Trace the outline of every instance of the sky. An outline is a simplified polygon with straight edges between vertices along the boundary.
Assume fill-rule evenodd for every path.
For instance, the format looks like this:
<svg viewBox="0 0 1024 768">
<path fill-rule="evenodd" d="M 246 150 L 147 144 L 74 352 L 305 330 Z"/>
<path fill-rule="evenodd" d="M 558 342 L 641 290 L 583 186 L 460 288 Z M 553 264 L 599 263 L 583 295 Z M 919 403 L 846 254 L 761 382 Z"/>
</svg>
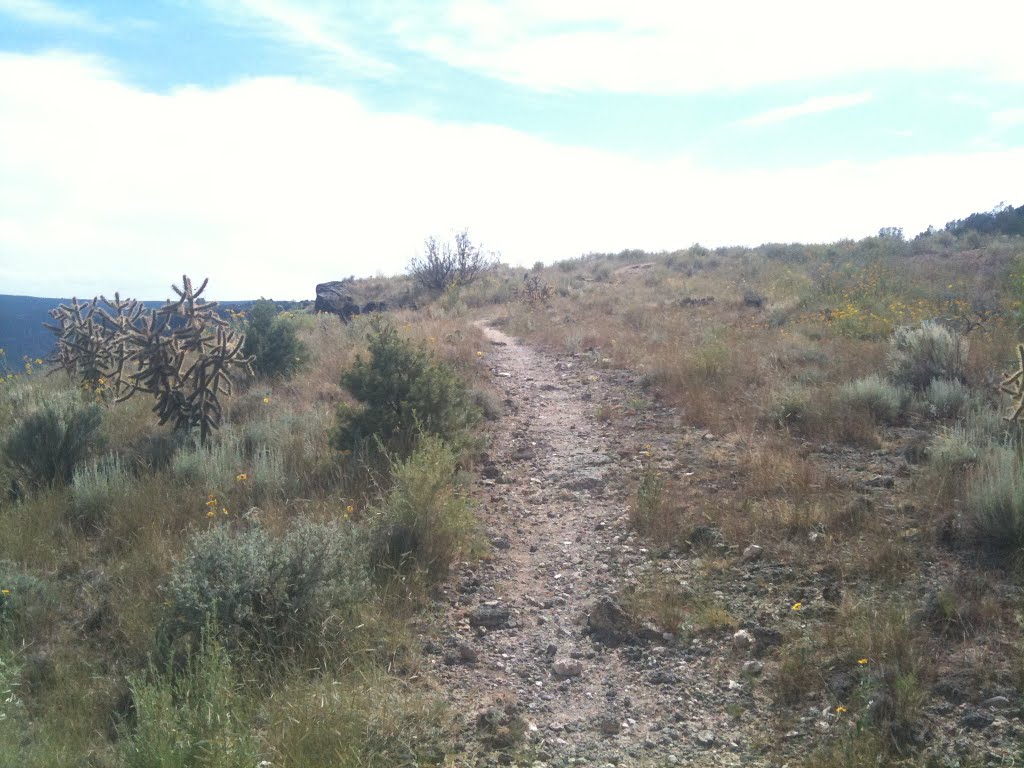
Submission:
<svg viewBox="0 0 1024 768">
<path fill-rule="evenodd" d="M 211 299 L 312 299 L 317 283 L 345 277 L 400 274 L 428 236 L 447 238 L 462 230 L 510 264 L 549 263 L 591 252 L 857 239 L 897 226 L 909 235 L 1000 204 L 1024 205 L 1024 59 L 1019 42 L 1024 6 L 1019 0 L 807 2 L 643 0 L 379 0 L 324 2 L 289 0 L 0 0 L 0 293 L 63 297 L 114 293 L 152 300 L 165 298 L 183 273 L 210 280 Z"/>
</svg>

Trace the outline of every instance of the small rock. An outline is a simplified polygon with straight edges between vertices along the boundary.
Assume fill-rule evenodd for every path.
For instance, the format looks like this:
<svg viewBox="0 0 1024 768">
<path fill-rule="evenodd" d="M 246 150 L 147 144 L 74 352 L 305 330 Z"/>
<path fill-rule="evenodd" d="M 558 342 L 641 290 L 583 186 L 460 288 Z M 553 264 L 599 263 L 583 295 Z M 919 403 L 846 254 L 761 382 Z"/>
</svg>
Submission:
<svg viewBox="0 0 1024 768">
<path fill-rule="evenodd" d="M 865 482 L 865 487 L 876 488 L 893 488 L 895 484 L 895 478 L 890 475 L 874 475 Z"/>
<path fill-rule="evenodd" d="M 743 664 L 742 670 L 745 675 L 752 676 L 760 675 L 763 669 L 763 663 L 757 660 L 749 660 Z"/>
<path fill-rule="evenodd" d="M 495 604 L 493 605 L 482 605 L 471 612 L 469 617 L 470 625 L 474 627 L 491 628 L 496 628 L 506 626 L 510 617 L 510 609 L 506 606 Z"/>
<path fill-rule="evenodd" d="M 497 537 L 491 541 L 493 547 L 499 550 L 508 550 L 511 546 L 509 539 L 505 537 Z"/>
<path fill-rule="evenodd" d="M 514 460 L 528 460 L 536 457 L 536 452 L 532 447 L 524 446 L 517 449 L 512 453 L 511 458 Z"/>
<path fill-rule="evenodd" d="M 699 745 L 707 748 L 713 746 L 717 741 L 715 734 L 709 730 L 702 730 L 696 736 L 696 740 Z"/>
<path fill-rule="evenodd" d="M 1010 700 L 1005 696 L 997 695 L 985 700 L 982 704 L 982 706 L 992 709 L 1003 709 L 1010 706 Z"/>
<path fill-rule="evenodd" d="M 601 597 L 589 609 L 587 619 L 587 626 L 592 638 L 608 645 L 619 645 L 635 641 L 633 621 L 615 600 L 609 597 Z"/>
<path fill-rule="evenodd" d="M 748 631 L 744 629 L 740 629 L 732 635 L 732 643 L 734 648 L 739 651 L 744 651 L 750 648 L 755 642 L 752 634 Z"/>
<path fill-rule="evenodd" d="M 459 660 L 464 663 L 469 664 L 475 664 L 478 660 L 478 651 L 467 643 L 460 643 L 457 647 L 456 652 Z"/>
<path fill-rule="evenodd" d="M 742 562 L 754 562 L 758 560 L 762 557 L 764 551 L 763 547 L 755 544 L 752 544 L 745 548 L 742 554 Z"/>
<path fill-rule="evenodd" d="M 994 722 L 994 718 L 987 713 L 976 710 L 971 710 L 961 720 L 961 725 L 967 728 L 976 729 L 984 729 L 990 726 Z"/>
<path fill-rule="evenodd" d="M 621 722 L 619 718 L 611 715 L 605 715 L 599 717 L 596 722 L 596 726 L 599 731 L 607 735 L 613 735 L 618 734 L 621 730 Z"/>
<path fill-rule="evenodd" d="M 566 678 L 577 677 L 581 675 L 583 671 L 583 667 L 580 661 L 570 658 L 556 658 L 552 664 L 552 670 L 555 675 Z"/>
</svg>

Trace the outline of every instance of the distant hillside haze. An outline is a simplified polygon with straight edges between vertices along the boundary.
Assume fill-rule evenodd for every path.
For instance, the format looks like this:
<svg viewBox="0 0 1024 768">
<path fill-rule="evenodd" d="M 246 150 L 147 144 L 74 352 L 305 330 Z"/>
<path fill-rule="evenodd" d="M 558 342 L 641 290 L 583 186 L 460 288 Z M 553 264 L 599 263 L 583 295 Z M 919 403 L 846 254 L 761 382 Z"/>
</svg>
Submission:
<svg viewBox="0 0 1024 768">
<path fill-rule="evenodd" d="M 53 349 L 54 335 L 43 326 L 52 320 L 48 312 L 63 303 L 70 303 L 71 298 L 48 298 L 0 294 L 0 348 L 6 353 L 2 359 L 12 371 L 21 369 L 23 358 L 35 359 L 47 357 Z M 218 309 L 240 311 L 251 306 L 255 300 L 218 302 Z M 143 302 L 148 308 L 156 308 L 165 305 L 165 300 Z M 291 304 L 295 302 L 277 302 L 279 306 L 283 304 Z"/>
<path fill-rule="evenodd" d="M 0 346 L 5 352 L 6 365 L 13 369 L 20 368 L 23 355 L 31 359 L 46 357 L 51 352 L 54 336 L 41 325 L 50 320 L 49 311 L 62 303 L 71 301 L 67 299 L 4 295 L 0 294 Z"/>
</svg>

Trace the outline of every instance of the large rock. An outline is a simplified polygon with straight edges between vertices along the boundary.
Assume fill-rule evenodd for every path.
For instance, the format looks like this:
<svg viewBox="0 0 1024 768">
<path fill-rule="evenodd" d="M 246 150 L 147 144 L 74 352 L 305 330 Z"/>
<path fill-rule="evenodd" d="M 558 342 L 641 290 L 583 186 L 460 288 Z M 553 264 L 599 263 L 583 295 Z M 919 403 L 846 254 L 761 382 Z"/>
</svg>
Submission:
<svg viewBox="0 0 1024 768">
<path fill-rule="evenodd" d="M 360 314 L 360 307 L 350 294 L 346 293 L 346 289 L 349 285 L 348 281 L 332 281 L 316 285 L 316 299 L 313 312 L 326 312 L 338 315 L 345 322 L 354 315 Z"/>
</svg>

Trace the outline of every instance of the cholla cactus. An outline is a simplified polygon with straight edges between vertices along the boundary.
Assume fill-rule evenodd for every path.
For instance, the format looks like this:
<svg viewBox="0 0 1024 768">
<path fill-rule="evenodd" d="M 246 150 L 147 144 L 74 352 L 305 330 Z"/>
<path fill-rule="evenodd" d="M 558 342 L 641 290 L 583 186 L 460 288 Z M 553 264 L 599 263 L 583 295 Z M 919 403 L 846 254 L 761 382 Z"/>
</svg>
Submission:
<svg viewBox="0 0 1024 768">
<path fill-rule="evenodd" d="M 1018 358 L 1018 369 L 1011 373 L 1005 374 L 999 388 L 1000 391 L 1011 395 L 1013 399 L 1014 412 L 1007 418 L 1012 421 L 1019 420 L 1024 412 L 1024 344 L 1018 344 L 1017 348 Z"/>
<path fill-rule="evenodd" d="M 235 333 L 216 312 L 216 303 L 198 301 L 208 283 L 207 279 L 195 290 L 190 279 L 183 275 L 182 288 L 172 286 L 179 299 L 151 312 L 135 299 L 123 300 L 116 293 L 113 302 L 102 296 L 82 305 L 75 298 L 70 305 L 61 305 L 50 313 L 57 325 L 46 325 L 57 337 L 56 349 L 50 360 L 91 386 L 103 383 L 119 403 L 139 392 L 154 395 L 159 423 L 173 422 L 176 429 L 199 428 L 202 442 L 219 426 L 221 414 L 219 395 L 232 393 L 232 374 L 239 369 L 252 374 L 251 359 L 241 352 L 245 336 Z"/>
</svg>

